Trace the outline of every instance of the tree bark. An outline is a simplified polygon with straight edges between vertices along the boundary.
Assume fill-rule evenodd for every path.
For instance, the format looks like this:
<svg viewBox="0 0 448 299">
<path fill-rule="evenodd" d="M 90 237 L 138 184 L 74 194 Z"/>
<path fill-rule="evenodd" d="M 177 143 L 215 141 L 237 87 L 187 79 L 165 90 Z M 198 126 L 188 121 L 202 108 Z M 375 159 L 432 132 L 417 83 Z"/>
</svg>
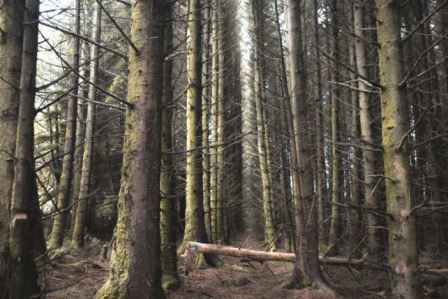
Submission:
<svg viewBox="0 0 448 299">
<path fill-rule="evenodd" d="M 160 183 L 161 203 L 161 220 L 160 224 L 161 238 L 161 255 L 162 277 L 162 285 L 164 290 L 177 288 L 180 282 L 177 272 L 177 255 L 176 251 L 177 239 L 176 233 L 177 219 L 176 203 L 174 195 L 176 183 L 176 179 L 174 171 L 174 163 L 172 155 L 168 153 L 172 148 L 172 113 L 173 89 L 172 83 L 173 61 L 171 59 L 164 61 L 163 92 L 162 128 L 161 139 L 161 150 L 162 154 Z M 172 18 L 172 8 L 173 4 L 168 3 L 165 10 L 164 45 L 165 56 L 169 55 L 173 49 L 173 28 L 171 20 Z"/>
<path fill-rule="evenodd" d="M 291 76 L 290 80 L 291 100 L 291 104 L 289 125 L 294 133 L 291 138 L 293 166 L 296 176 L 294 184 L 294 188 L 296 199 L 296 210 L 295 210 L 297 233 L 296 240 L 296 261 L 293 275 L 291 280 L 290 285 L 296 287 L 307 287 L 313 285 L 323 288 L 328 288 L 320 269 L 318 250 L 318 230 L 316 206 L 313 198 L 314 194 L 312 180 L 311 153 L 309 143 L 309 139 L 307 103 L 306 76 L 305 78 L 301 16 L 301 1 L 295 0 L 288 0 L 287 5 L 288 39 L 290 55 L 290 70 Z"/>
<path fill-rule="evenodd" d="M 97 293 L 95 298 L 165 298 L 161 285 L 160 244 L 160 223 L 159 219 L 160 211 L 160 140 L 162 97 L 163 54 L 163 33 L 166 2 L 159 0 L 146 0 L 144 1 L 132 1 L 132 18 L 131 33 L 132 41 L 138 50 L 138 54 L 134 49 L 129 49 L 129 80 L 127 101 L 133 105 L 127 111 L 126 115 L 124 153 L 121 186 L 118 207 L 119 215 L 114 234 L 114 242 L 110 264 L 111 268 L 109 279 Z"/>
<path fill-rule="evenodd" d="M 202 168 L 203 174 L 202 176 L 203 194 L 204 218 L 205 226 L 208 238 L 211 239 L 211 221 L 210 198 L 210 161 L 209 138 L 210 129 L 209 128 L 209 111 L 211 92 L 211 84 L 210 80 L 211 68 L 211 44 L 210 46 L 211 38 L 211 5 L 208 5 L 203 12 L 203 19 L 205 20 L 205 24 L 203 27 L 203 37 L 204 41 L 203 43 L 204 49 L 203 53 L 202 80 L 203 87 L 202 98 L 202 119 L 201 123 L 202 129 Z"/>
<path fill-rule="evenodd" d="M 203 241 L 207 239 L 205 230 L 203 204 L 202 191 L 202 182 L 201 139 L 202 135 L 201 128 L 202 75 L 201 34 L 201 0 L 189 0 L 187 36 L 187 70 L 188 76 L 187 99 L 187 111 L 186 172 L 186 204 L 185 227 L 183 241 L 178 250 L 179 254 L 184 252 L 188 241 Z"/>
<path fill-rule="evenodd" d="M 331 219 L 329 238 L 330 246 L 334 246 L 340 237 L 341 228 L 340 201 L 340 173 L 339 162 L 340 162 L 338 145 L 339 141 L 339 111 L 340 89 L 337 84 L 340 80 L 339 67 L 340 56 L 339 51 L 339 36 L 338 7 L 337 0 L 331 0 L 331 11 L 332 17 L 331 26 L 332 30 L 331 45 L 332 56 L 331 71 L 331 78 L 332 82 L 331 89 L 331 138 L 332 142 L 331 146 L 332 152 L 332 159 L 331 163 L 332 175 L 332 180 Z M 337 253 L 337 247 L 333 247 L 333 253 Z"/>
<path fill-rule="evenodd" d="M 71 192 L 73 172 L 73 161 L 76 139 L 77 98 L 79 83 L 78 73 L 79 67 L 80 45 L 80 21 L 81 15 L 80 0 L 74 0 L 75 15 L 74 20 L 73 31 L 76 35 L 72 36 L 72 59 L 70 67 L 75 70 L 72 74 L 70 80 L 70 86 L 73 96 L 68 97 L 66 120 L 66 126 L 63 155 L 62 171 L 58 188 L 57 203 L 57 213 L 54 219 L 50 240 L 49 248 L 54 250 L 62 246 L 63 243 L 66 220 L 69 213 L 68 205 Z"/>
<path fill-rule="evenodd" d="M 83 246 L 84 240 L 87 212 L 87 206 L 89 195 L 89 188 L 92 169 L 94 138 L 96 111 L 96 106 L 95 102 L 97 97 L 97 88 L 92 84 L 90 84 L 88 94 L 89 101 L 87 105 L 86 127 L 85 134 L 82 163 L 79 195 L 77 199 L 77 206 L 75 222 L 72 239 L 72 245 L 75 247 L 79 247 Z M 89 81 L 95 83 L 97 82 L 99 61 L 99 47 L 95 45 L 91 45 L 91 59 Z M 94 26 L 93 40 L 97 43 L 99 43 L 101 39 L 101 17 L 102 13 L 100 4 L 96 3 L 94 15 Z"/>
<path fill-rule="evenodd" d="M 371 126 L 372 124 L 372 118 L 369 105 L 369 86 L 363 78 L 369 78 L 366 50 L 364 42 L 365 38 L 364 30 L 365 26 L 364 16 L 365 18 L 364 1 L 358 0 L 353 3 L 354 11 L 354 27 L 356 36 L 355 41 L 356 66 L 359 74 L 358 78 L 359 98 L 359 114 L 360 120 L 361 140 L 363 144 L 363 148 L 362 152 L 363 156 L 364 186 L 364 206 L 367 208 L 376 209 L 380 209 L 380 196 L 378 188 L 376 188 L 376 178 L 375 155 L 374 151 L 370 149 L 375 143 Z M 382 225 L 377 215 L 368 212 L 367 217 L 367 245 L 370 256 L 375 259 L 380 259 L 382 254 L 381 235 L 378 227 Z"/>
<path fill-rule="evenodd" d="M 210 240 L 214 243 L 218 241 L 217 234 L 217 187 L 217 179 L 218 173 L 217 162 L 217 136 L 218 138 L 217 118 L 219 95 L 219 33 L 220 35 L 219 26 L 219 16 L 218 12 L 221 0 L 215 0 L 215 4 L 212 8 L 212 32 L 211 41 L 212 71 L 211 80 L 210 127 L 210 138 L 212 147 L 210 149 L 210 209 L 211 235 Z"/>
<path fill-rule="evenodd" d="M 33 239 L 39 236 L 43 236 L 42 226 L 40 220 L 39 202 L 35 186 L 34 139 L 34 125 L 35 113 L 34 109 L 36 86 L 36 71 L 38 38 L 39 0 L 27 0 L 24 16 L 22 59 L 20 90 L 19 119 L 17 129 L 14 181 L 11 205 L 11 215 L 9 247 L 10 251 L 10 267 L 9 298 L 28 298 L 39 293 L 40 289 L 37 282 L 37 273 L 34 259 L 38 257 Z M 40 232 L 35 229 L 40 229 Z"/>
<path fill-rule="evenodd" d="M 262 59 L 263 35 L 262 1 L 257 0 L 253 0 L 252 5 L 252 15 L 255 34 L 254 48 L 253 52 L 254 68 L 254 78 L 253 83 L 255 103 L 257 127 L 257 137 L 258 153 L 262 190 L 262 199 L 264 218 L 264 239 L 265 243 L 271 246 L 273 251 L 275 249 L 274 243 L 275 233 L 271 203 L 272 201 L 271 182 L 269 166 L 268 145 L 268 139 L 266 129 L 266 122 L 265 118 L 266 114 L 263 107 L 264 91 L 263 64 L 264 60 Z"/>
<path fill-rule="evenodd" d="M 21 61 L 22 37 L 22 23 L 25 4 L 24 0 L 18 1 L 3 1 L 0 5 L 0 26 L 1 30 L 0 35 L 0 131 L 2 135 L 0 139 L 0 297 L 7 296 L 7 272 L 8 248 L 10 219 L 10 203 L 12 192 L 14 177 L 14 159 L 16 140 L 16 136 L 19 108 L 19 101 Z"/>
<path fill-rule="evenodd" d="M 401 29 L 399 4 L 391 0 L 376 0 L 379 50 L 379 69 L 382 88 L 380 93 L 382 112 L 382 119 L 383 155 L 384 159 L 387 202 L 387 212 L 390 216 L 389 221 L 389 264 L 391 268 L 392 280 L 392 293 L 395 298 L 420 298 L 417 276 L 417 265 L 418 259 L 416 245 L 415 222 L 410 191 L 409 175 L 410 171 L 408 150 L 402 140 L 406 135 L 407 127 L 406 88 L 400 84 L 404 77 L 404 67 L 400 37 Z"/>
</svg>

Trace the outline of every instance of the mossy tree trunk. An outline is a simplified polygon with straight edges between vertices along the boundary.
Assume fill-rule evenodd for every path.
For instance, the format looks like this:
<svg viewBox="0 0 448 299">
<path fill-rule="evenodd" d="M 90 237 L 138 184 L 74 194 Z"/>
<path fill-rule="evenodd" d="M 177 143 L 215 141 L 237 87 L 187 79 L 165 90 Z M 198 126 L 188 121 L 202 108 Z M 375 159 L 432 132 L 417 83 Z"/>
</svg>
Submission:
<svg viewBox="0 0 448 299">
<path fill-rule="evenodd" d="M 376 0 L 379 50 L 379 69 L 382 88 L 380 93 L 382 113 L 383 154 L 385 167 L 385 174 L 387 201 L 387 212 L 390 216 L 389 221 L 389 264 L 391 268 L 392 280 L 392 291 L 394 298 L 420 298 L 417 274 L 417 264 L 418 260 L 416 244 L 415 222 L 410 191 L 410 175 L 409 157 L 406 142 L 402 140 L 406 137 L 408 124 L 406 102 L 406 88 L 401 82 L 404 78 L 404 70 L 401 41 L 400 39 L 401 29 L 400 7 L 398 2 L 390 0 Z"/>
<path fill-rule="evenodd" d="M 77 115 L 76 138 L 74 157 L 73 176 L 73 181 L 72 202 L 74 203 L 73 207 L 71 211 L 71 215 L 70 230 L 72 236 L 76 219 L 76 213 L 78 205 L 75 203 L 79 197 L 80 186 L 82 166 L 82 162 L 84 150 L 85 128 L 85 110 L 86 103 L 85 98 L 87 98 L 88 90 L 87 84 L 85 81 L 84 84 L 80 84 L 78 92 L 78 111 Z M 87 64 L 91 56 L 85 48 L 82 53 L 80 76 L 85 78 L 87 75 L 88 66 Z"/>
<path fill-rule="evenodd" d="M 81 174 L 79 189 L 79 197 L 74 199 L 77 201 L 76 218 L 71 221 L 75 221 L 72 238 L 72 245 L 75 247 L 83 246 L 87 213 L 87 207 L 89 195 L 89 190 L 92 168 L 94 137 L 96 110 L 96 104 L 94 103 L 97 99 L 97 88 L 92 84 L 90 84 L 88 92 L 88 98 L 85 135 L 84 141 Z M 99 57 L 99 47 L 96 45 L 91 45 L 91 52 L 90 75 L 89 82 L 96 83 L 98 75 Z M 100 43 L 101 37 L 101 5 L 96 2 L 94 15 L 93 34 L 93 39 L 96 43 Z"/>
<path fill-rule="evenodd" d="M 66 124 L 63 155 L 62 171 L 58 187 L 57 204 L 57 213 L 54 219 L 50 240 L 50 249 L 56 249 L 62 246 L 63 242 L 66 222 L 69 211 L 69 199 L 71 194 L 73 173 L 73 162 L 76 138 L 77 96 L 79 84 L 78 72 L 79 68 L 80 44 L 79 33 L 80 35 L 80 20 L 81 16 L 80 0 L 74 0 L 74 8 L 75 12 L 73 30 L 75 34 L 72 38 L 71 68 L 77 71 L 72 73 L 70 80 L 70 88 L 72 88 L 72 96 L 69 96 L 67 105 Z"/>
<path fill-rule="evenodd" d="M 160 224 L 161 238 L 161 256 L 162 278 L 162 285 L 165 290 L 176 288 L 180 282 L 177 272 L 176 234 L 177 216 L 175 196 L 174 192 L 175 190 L 176 179 L 174 171 L 174 163 L 172 155 L 168 152 L 172 149 L 172 111 L 170 107 L 173 100 L 173 91 L 172 80 L 173 62 L 171 58 L 164 62 L 163 91 L 162 128 L 161 139 L 162 160 L 160 180 L 161 206 L 161 220 Z M 169 55 L 173 49 L 173 29 L 171 20 L 172 18 L 172 4 L 168 3 L 165 10 L 164 47 L 165 56 Z"/>
<path fill-rule="evenodd" d="M 97 293 L 95 298 L 152 298 L 157 299 L 165 297 L 161 285 L 160 244 L 160 163 L 161 159 L 160 150 L 161 112 L 162 106 L 162 90 L 163 62 L 164 57 L 163 48 L 163 33 L 166 4 L 164 0 L 144 0 L 140 1 L 132 1 L 132 15 L 131 38 L 138 51 L 129 48 L 129 79 L 127 100 L 132 106 L 126 112 L 124 153 L 121 184 L 118 206 L 119 215 L 114 234 L 114 241 L 110 265 L 111 269 L 109 279 Z"/>
<path fill-rule="evenodd" d="M 201 36 L 201 0 L 189 0 L 188 11 L 187 42 L 187 70 L 188 76 L 187 99 L 187 134 L 186 149 L 187 153 L 186 164 L 186 203 L 185 228 L 183 241 L 178 250 L 179 253 L 183 253 L 189 241 L 199 241 L 203 242 L 207 240 L 205 229 L 202 193 L 202 177 L 201 146 L 202 128 L 201 124 L 202 94 L 202 64 L 201 45 L 202 41 Z"/>
<path fill-rule="evenodd" d="M 21 22 L 25 5 L 25 0 L 18 1 L 3 1 L 0 5 L 0 86 L 0 131 L 2 135 L 0 139 L 0 297 L 7 297 L 7 267 L 9 233 L 10 219 L 10 214 L 9 210 L 14 178 L 14 157 L 16 141 L 16 133 L 19 109 L 19 94 L 21 63 L 22 33 Z"/>
</svg>

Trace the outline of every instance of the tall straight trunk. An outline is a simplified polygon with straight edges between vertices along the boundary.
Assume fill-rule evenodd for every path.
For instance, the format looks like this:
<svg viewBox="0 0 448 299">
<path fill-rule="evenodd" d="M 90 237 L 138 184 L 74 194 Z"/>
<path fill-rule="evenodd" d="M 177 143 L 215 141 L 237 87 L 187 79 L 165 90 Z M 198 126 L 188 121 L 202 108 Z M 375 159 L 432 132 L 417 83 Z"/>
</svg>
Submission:
<svg viewBox="0 0 448 299">
<path fill-rule="evenodd" d="M 223 208 L 224 192 L 224 131 L 225 119 L 224 114 L 225 105 L 224 101 L 225 97 L 225 81 L 224 48 L 224 15 L 223 11 L 225 10 L 224 1 L 220 1 L 217 7 L 218 27 L 218 61 L 219 65 L 218 84 L 217 115 L 217 136 L 216 153 L 217 157 L 216 168 L 217 173 L 216 182 L 216 202 L 216 240 L 223 241 L 224 210 Z"/>
<path fill-rule="evenodd" d="M 211 83 L 210 118 L 210 132 L 211 137 L 210 158 L 210 203 L 211 241 L 216 243 L 218 241 L 217 234 L 217 177 L 218 173 L 217 166 L 217 137 L 218 125 L 217 118 L 219 95 L 219 33 L 220 35 L 219 26 L 219 15 L 218 11 L 222 0 L 216 0 L 212 9 L 212 31 L 211 44 L 212 70 Z"/>
<path fill-rule="evenodd" d="M 73 208 L 71 211 L 71 228 L 70 230 L 72 236 L 76 220 L 76 213 L 78 205 L 76 203 L 79 197 L 82 167 L 82 162 L 84 150 L 85 128 L 85 109 L 86 103 L 85 99 L 88 93 L 88 89 L 85 81 L 84 84 L 79 86 L 78 95 L 78 111 L 77 116 L 76 137 L 74 157 L 73 176 L 73 185 L 72 198 Z M 86 77 L 87 75 L 88 66 L 85 64 L 90 60 L 90 55 L 85 48 L 82 54 L 81 64 L 80 77 Z"/>
<path fill-rule="evenodd" d="M 160 0 L 147 0 L 143 1 L 132 1 L 131 9 L 132 13 L 131 36 L 132 42 L 138 48 L 138 53 L 133 49 L 129 48 L 129 80 L 127 101 L 134 106 L 127 109 L 126 117 L 121 186 L 118 205 L 118 219 L 114 234 L 114 241 L 110 265 L 111 269 L 108 280 L 98 292 L 95 298 L 165 298 L 161 285 L 160 244 L 160 163 L 161 159 L 160 150 L 160 143 L 162 96 L 162 84 L 164 55 L 163 50 L 163 31 L 164 27 L 166 3 Z"/>
<path fill-rule="evenodd" d="M 71 67 L 77 72 L 72 72 L 70 80 L 70 85 L 73 95 L 68 98 L 66 120 L 66 126 L 63 155 L 62 171 L 60 181 L 58 186 L 57 205 L 57 213 L 54 219 L 49 246 L 52 249 L 56 249 L 62 246 L 63 243 L 66 220 L 69 213 L 68 209 L 73 173 L 73 161 L 76 139 L 77 96 L 79 83 L 78 76 L 80 49 L 80 41 L 79 37 L 80 31 L 80 19 L 81 17 L 80 0 L 74 0 L 74 5 L 75 13 L 73 29 L 74 34 L 72 39 Z"/>
<path fill-rule="evenodd" d="M 332 52 L 331 75 L 332 84 L 331 111 L 331 124 L 332 156 L 332 180 L 331 219 L 329 241 L 332 246 L 337 242 L 340 236 L 341 226 L 342 225 L 339 205 L 340 203 L 340 173 L 339 162 L 340 162 L 338 145 L 339 141 L 339 110 L 340 90 L 337 84 L 340 81 L 339 68 L 338 64 L 340 60 L 339 49 L 339 34 L 338 9 L 337 0 L 332 0 L 331 4 L 332 22 L 331 26 L 332 30 L 331 48 Z M 333 248 L 333 252 L 337 252 L 337 248 Z"/>
<path fill-rule="evenodd" d="M 10 214 L 9 210 L 14 178 L 14 158 L 16 139 L 16 133 L 19 109 L 19 94 L 21 63 L 22 35 L 22 23 L 25 1 L 22 0 L 18 1 L 3 1 L 0 7 L 0 26 L 1 30 L 0 47 L 0 131 L 2 135 L 0 139 L 0 297 L 7 296 L 7 273 L 8 249 L 10 218 Z"/>
<path fill-rule="evenodd" d="M 210 240 L 211 238 L 211 222 L 210 199 L 210 165 L 209 142 L 209 109 L 211 93 L 210 73 L 211 71 L 211 57 L 210 53 L 211 49 L 210 43 L 211 39 L 211 5 L 209 5 L 204 9 L 203 18 L 205 21 L 203 28 L 204 49 L 202 58 L 203 62 L 202 71 L 202 83 L 204 87 L 202 94 L 202 118 L 201 122 L 202 130 L 202 167 L 203 173 L 202 177 L 203 193 L 204 219 L 206 231 Z"/>
<path fill-rule="evenodd" d="M 164 290 L 176 288 L 180 282 L 177 272 L 176 233 L 177 218 L 176 203 L 174 195 L 176 183 L 176 177 L 174 171 L 174 164 L 173 157 L 169 152 L 172 148 L 172 111 L 170 107 L 172 105 L 173 97 L 172 75 L 173 69 L 173 60 L 170 59 L 164 62 L 163 77 L 163 101 L 162 120 L 161 143 L 162 160 L 160 180 L 161 206 L 161 219 L 160 223 L 161 239 L 161 255 L 162 277 L 162 285 Z M 169 55 L 173 49 L 173 41 L 172 10 L 173 4 L 168 3 L 165 10 L 164 45 L 165 56 Z"/>
<path fill-rule="evenodd" d="M 354 207 L 360 205 L 360 194 L 361 188 L 359 176 L 360 172 L 360 152 L 357 146 L 351 146 L 351 157 L 350 190 L 350 204 Z M 361 234 L 361 220 L 359 211 L 356 209 L 350 209 L 347 221 L 347 231 L 349 234 L 349 244 L 352 255 L 358 255 L 360 251 L 358 251 Z M 356 83 L 356 74 L 352 73 L 350 74 L 351 80 L 351 113 L 350 118 L 351 132 L 351 139 L 354 144 L 359 138 L 360 133 L 359 126 L 359 107 L 358 103 L 359 99 L 356 89 L 358 85 Z M 353 42 L 350 45 L 350 64 L 352 67 L 356 65 L 355 50 L 355 46 Z"/>
<path fill-rule="evenodd" d="M 269 171 L 267 147 L 266 126 L 265 114 L 263 105 L 264 91 L 263 65 L 264 59 L 261 58 L 263 42 L 262 36 L 263 32 L 262 5 L 262 0 L 252 0 L 252 15 L 255 34 L 255 38 L 253 54 L 254 66 L 254 80 L 253 84 L 256 109 L 257 131 L 257 139 L 259 163 L 262 189 L 262 199 L 264 218 L 264 240 L 266 244 L 273 245 L 275 234 L 271 206 L 271 188 Z"/>
<path fill-rule="evenodd" d="M 34 109 L 36 86 L 36 72 L 38 37 L 39 0 L 27 0 L 24 17 L 22 57 L 20 88 L 19 118 L 17 130 L 14 180 L 10 213 L 11 217 L 9 245 L 10 253 L 10 280 L 8 284 L 9 290 L 9 298 L 28 298 L 39 293 L 39 287 L 37 283 L 37 273 L 33 259 L 37 257 L 33 241 L 36 225 L 42 230 L 42 226 L 40 222 L 40 212 L 36 214 L 36 209 L 39 210 L 39 202 L 35 186 L 34 139 Z"/>
<path fill-rule="evenodd" d="M 294 171 L 291 172 L 288 164 L 290 164 L 288 157 L 292 145 L 291 140 L 291 136 L 295 132 L 290 131 L 288 126 L 287 119 L 288 118 L 286 105 L 290 105 L 290 95 L 288 81 L 286 61 L 283 49 L 284 49 L 282 31 L 280 21 L 280 16 L 278 4 L 278 0 L 274 0 L 275 17 L 277 33 L 278 44 L 280 51 L 280 79 L 282 94 L 284 96 L 284 100 L 281 106 L 281 129 L 288 133 L 286 137 L 289 141 L 282 139 L 282 148 L 283 148 L 281 156 L 282 170 L 283 179 L 284 201 L 285 214 L 287 218 L 286 223 L 286 232 L 288 240 L 285 240 L 285 242 L 287 249 L 294 249 L 296 244 L 295 237 L 295 227 L 292 212 L 292 196 L 294 191 L 290 185 L 291 176 L 293 181 L 296 180 Z"/>
<path fill-rule="evenodd" d="M 294 133 L 291 137 L 292 151 L 292 162 L 295 173 L 294 185 L 296 200 L 295 212 L 297 233 L 296 238 L 296 253 L 297 257 L 290 286 L 303 287 L 314 285 L 321 288 L 328 288 L 320 269 L 318 246 L 318 230 L 316 204 L 313 198 L 314 194 L 312 180 L 312 154 L 310 150 L 310 142 L 308 126 L 309 120 L 307 105 L 306 76 L 304 66 L 304 59 L 301 17 L 301 1 L 295 0 L 287 0 L 288 41 L 290 54 L 290 74 L 291 104 L 289 108 L 289 126 Z"/>
<path fill-rule="evenodd" d="M 401 28 L 399 6 L 395 1 L 387 0 L 376 0 L 379 52 L 379 69 L 382 88 L 380 93 L 382 112 L 382 119 L 383 155 L 384 159 L 387 203 L 387 212 L 390 216 L 389 221 L 389 264 L 391 268 L 392 290 L 394 298 L 420 298 L 417 274 L 417 265 L 418 259 L 416 247 L 415 221 L 412 206 L 412 201 L 410 191 L 410 176 L 409 155 L 406 143 L 401 140 L 406 137 L 408 124 L 406 102 L 406 87 L 400 83 L 404 77 L 404 71 L 403 58 L 400 37 Z"/>
<path fill-rule="evenodd" d="M 356 36 L 355 41 L 355 46 L 356 64 L 359 75 L 358 81 L 359 95 L 359 108 L 361 139 L 363 146 L 363 152 L 364 188 L 364 198 L 365 202 L 364 206 L 371 209 L 380 209 L 380 195 L 376 187 L 375 176 L 376 172 L 375 161 L 375 153 L 371 149 L 375 143 L 371 126 L 372 124 L 372 118 L 369 106 L 369 86 L 363 78 L 369 78 L 365 41 L 364 26 L 365 28 L 364 13 L 364 1 L 360 0 L 356 0 L 353 5 L 354 15 L 354 27 Z M 382 225 L 377 215 L 370 213 L 367 216 L 367 244 L 369 255 L 376 259 L 381 257 L 381 236 L 378 227 Z"/>
<path fill-rule="evenodd" d="M 318 206 L 318 222 L 320 234 L 320 241 L 323 243 L 326 239 L 324 223 L 325 214 L 324 212 L 323 179 L 324 181 L 323 175 L 325 171 L 323 154 L 324 148 L 322 137 L 323 134 L 321 112 L 322 114 L 322 104 L 321 102 L 323 98 L 322 93 L 322 77 L 321 68 L 322 68 L 320 59 L 321 55 L 319 48 L 320 42 L 319 26 L 318 21 L 319 17 L 318 6 L 318 0 L 313 0 L 313 13 L 314 35 L 314 50 L 316 58 L 316 70 L 315 72 L 317 85 L 315 89 L 316 94 L 315 123 L 316 145 L 316 194 Z"/>
<path fill-rule="evenodd" d="M 85 231 L 87 211 L 87 206 L 89 194 L 89 188 L 92 169 L 94 134 L 95 127 L 96 109 L 95 103 L 97 95 L 97 88 L 92 84 L 89 85 L 88 98 L 85 137 L 84 142 L 81 174 L 79 194 L 78 198 L 74 199 L 77 201 L 77 206 L 75 222 L 72 239 L 72 245 L 75 247 L 83 246 Z M 89 82 L 96 83 L 98 75 L 99 57 L 99 47 L 92 44 L 91 51 L 90 77 Z M 99 3 L 96 3 L 94 19 L 94 28 L 93 39 L 96 43 L 100 43 L 101 37 L 101 7 Z"/>
<path fill-rule="evenodd" d="M 202 71 L 201 38 L 201 0 L 189 0 L 187 38 L 187 70 L 188 76 L 187 99 L 187 134 L 186 149 L 187 153 L 186 164 L 186 203 L 185 228 L 183 242 L 177 251 L 183 253 L 189 241 L 206 241 L 202 195 L 202 187 L 201 142 L 201 131 Z"/>
</svg>

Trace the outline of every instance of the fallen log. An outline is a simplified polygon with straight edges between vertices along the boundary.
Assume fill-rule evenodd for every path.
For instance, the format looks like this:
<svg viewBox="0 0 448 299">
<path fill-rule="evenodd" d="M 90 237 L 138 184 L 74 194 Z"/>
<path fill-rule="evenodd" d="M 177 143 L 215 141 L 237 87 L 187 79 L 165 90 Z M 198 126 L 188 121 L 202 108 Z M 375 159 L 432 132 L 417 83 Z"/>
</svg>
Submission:
<svg viewBox="0 0 448 299">
<path fill-rule="evenodd" d="M 188 242 L 186 258 L 191 257 L 200 253 L 205 254 L 212 254 L 229 256 L 248 259 L 261 262 L 266 261 L 295 262 L 295 253 L 273 252 L 263 251 L 241 248 L 195 242 Z M 351 259 L 343 257 L 326 257 L 320 256 L 319 258 L 322 263 L 329 265 L 339 265 L 362 266 L 368 265 L 371 268 L 383 268 L 383 266 L 372 262 L 366 259 L 365 257 L 360 259 Z"/>
<path fill-rule="evenodd" d="M 234 247 L 211 244 L 208 244 L 196 242 L 189 242 L 187 246 L 187 251 L 185 255 L 186 264 L 191 266 L 193 257 L 199 254 L 209 254 L 230 256 L 262 262 L 267 261 L 295 262 L 295 253 L 274 252 L 270 252 Z M 344 257 L 328 257 L 320 256 L 319 259 L 322 264 L 328 265 L 341 266 L 364 267 L 376 270 L 388 270 L 389 266 L 384 264 L 380 264 L 370 260 L 365 256 L 358 259 L 351 259 Z M 448 269 L 433 269 L 421 266 L 418 271 L 423 274 L 442 275 L 448 275 Z"/>
</svg>

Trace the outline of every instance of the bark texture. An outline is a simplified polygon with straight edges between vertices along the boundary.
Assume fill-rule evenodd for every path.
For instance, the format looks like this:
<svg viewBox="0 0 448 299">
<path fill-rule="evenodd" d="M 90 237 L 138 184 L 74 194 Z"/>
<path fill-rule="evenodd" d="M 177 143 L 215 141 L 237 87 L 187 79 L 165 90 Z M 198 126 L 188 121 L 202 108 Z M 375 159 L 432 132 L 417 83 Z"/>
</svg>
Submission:
<svg viewBox="0 0 448 299">
<path fill-rule="evenodd" d="M 160 223 L 159 219 L 160 211 L 160 138 L 162 98 L 162 90 L 163 48 L 163 36 L 165 1 L 157 0 L 146 0 L 142 1 L 132 1 L 132 20 L 131 31 L 132 41 L 139 51 L 129 49 L 129 69 L 128 102 L 133 105 L 126 113 L 124 154 L 121 186 L 118 207 L 119 212 L 117 225 L 114 234 L 114 241 L 110 265 L 111 269 L 109 279 L 97 293 L 95 298 L 165 298 L 161 285 L 160 244 Z"/>
<path fill-rule="evenodd" d="M 404 69 L 400 36 L 401 27 L 400 22 L 399 3 L 391 0 L 376 0 L 379 50 L 379 68 L 382 88 L 381 93 L 383 152 L 384 159 L 387 202 L 387 212 L 389 216 L 389 263 L 392 275 L 392 291 L 394 298 L 420 298 L 417 274 L 417 265 L 418 259 L 416 247 L 415 221 L 412 206 L 412 202 L 410 190 L 410 175 L 409 156 L 405 139 L 408 125 L 406 102 L 406 88 L 399 83 L 404 79 Z"/>
</svg>

